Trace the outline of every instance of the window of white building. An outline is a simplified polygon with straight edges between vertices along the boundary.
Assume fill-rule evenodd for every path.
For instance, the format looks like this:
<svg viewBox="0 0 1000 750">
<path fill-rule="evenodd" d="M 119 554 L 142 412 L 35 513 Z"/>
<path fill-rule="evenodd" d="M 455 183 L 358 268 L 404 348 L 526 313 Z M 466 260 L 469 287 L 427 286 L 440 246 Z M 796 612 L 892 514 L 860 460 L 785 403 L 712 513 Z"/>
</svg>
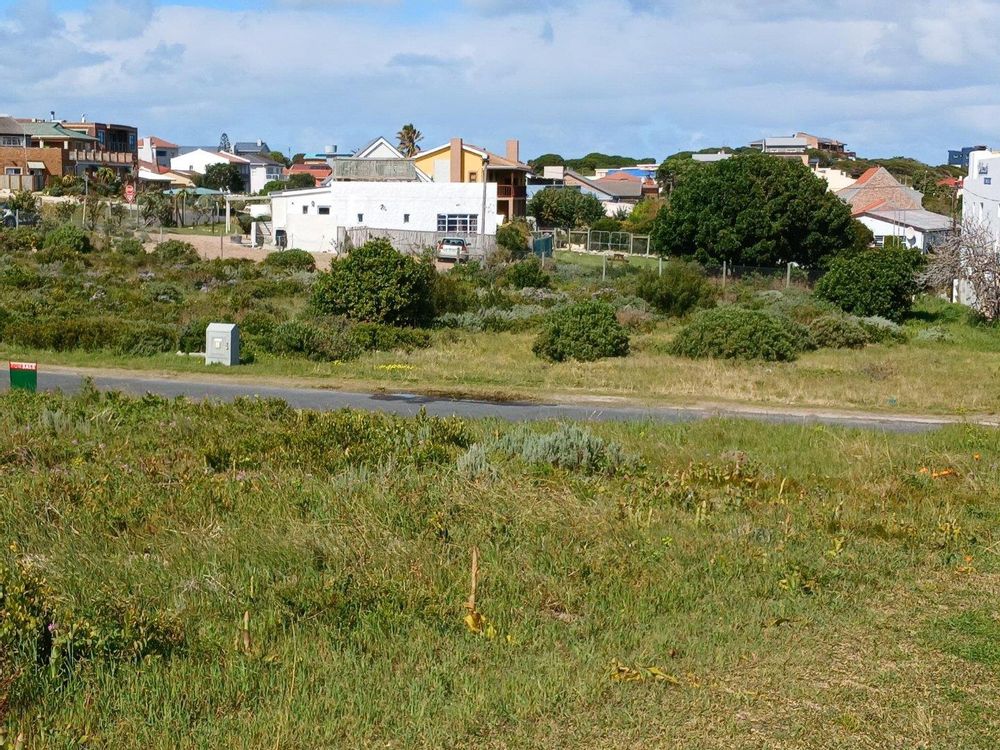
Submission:
<svg viewBox="0 0 1000 750">
<path fill-rule="evenodd" d="M 478 232 L 478 226 L 479 214 L 438 214 L 437 219 L 437 231 L 442 232 L 467 233 L 474 233 Z"/>
</svg>

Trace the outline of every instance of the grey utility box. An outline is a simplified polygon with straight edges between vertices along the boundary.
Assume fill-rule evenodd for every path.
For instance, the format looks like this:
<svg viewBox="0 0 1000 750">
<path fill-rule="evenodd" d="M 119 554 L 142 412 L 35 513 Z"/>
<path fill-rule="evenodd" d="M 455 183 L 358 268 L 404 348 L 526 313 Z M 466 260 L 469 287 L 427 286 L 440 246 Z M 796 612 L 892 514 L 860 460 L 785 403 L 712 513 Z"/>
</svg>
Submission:
<svg viewBox="0 0 1000 750">
<path fill-rule="evenodd" d="M 221 364 L 225 366 L 235 366 L 240 364 L 240 340 L 239 329 L 236 324 L 216 323 L 210 323 L 206 331 L 206 339 L 205 360 L 206 364 Z"/>
</svg>

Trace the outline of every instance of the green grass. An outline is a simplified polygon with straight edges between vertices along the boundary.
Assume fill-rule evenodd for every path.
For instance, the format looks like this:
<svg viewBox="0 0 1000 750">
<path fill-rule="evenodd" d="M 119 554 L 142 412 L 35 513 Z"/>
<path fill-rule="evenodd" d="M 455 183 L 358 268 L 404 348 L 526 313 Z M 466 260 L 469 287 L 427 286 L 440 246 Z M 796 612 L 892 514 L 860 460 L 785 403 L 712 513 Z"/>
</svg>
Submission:
<svg viewBox="0 0 1000 750">
<path fill-rule="evenodd" d="M 297 412 L 278 403 L 196 404 L 85 393 L 75 397 L 0 395 L 0 580 L 0 703 L 8 740 L 23 732 L 28 748 L 319 747 L 940 747 L 993 748 L 1000 734 L 994 610 L 999 587 L 996 531 L 1000 517 L 1000 441 L 993 430 L 958 427 L 916 437 L 718 421 L 686 425 L 592 425 L 589 451 L 603 451 L 592 472 L 556 466 L 581 454 L 573 432 L 542 424 L 531 431 L 557 434 L 546 447 L 508 424 Z M 481 553 L 476 608 L 487 620 L 482 635 L 465 625 L 472 548 Z M 38 659 L 40 627 L 55 623 L 54 649 Z M 35 625 L 13 616 L 27 609 L 39 615 Z M 474 443 L 483 446 L 476 461 L 462 457 Z M 957 474 L 933 480 L 928 472 L 946 468 Z"/>
</svg>

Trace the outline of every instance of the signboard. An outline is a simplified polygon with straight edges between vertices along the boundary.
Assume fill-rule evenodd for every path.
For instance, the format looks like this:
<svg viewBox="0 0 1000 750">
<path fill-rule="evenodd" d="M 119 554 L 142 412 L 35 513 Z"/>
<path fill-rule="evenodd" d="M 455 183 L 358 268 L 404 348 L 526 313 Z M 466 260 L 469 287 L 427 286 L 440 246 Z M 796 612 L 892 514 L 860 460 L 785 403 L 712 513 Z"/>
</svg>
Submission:
<svg viewBox="0 0 1000 750">
<path fill-rule="evenodd" d="M 10 361 L 9 366 L 10 388 L 14 389 L 27 390 L 33 392 L 37 391 L 37 363 L 21 362 L 16 362 Z"/>
<path fill-rule="evenodd" d="M 131 204 L 135 202 L 136 194 L 136 189 L 134 183 L 127 183 L 124 187 L 124 197 L 127 203 Z"/>
</svg>

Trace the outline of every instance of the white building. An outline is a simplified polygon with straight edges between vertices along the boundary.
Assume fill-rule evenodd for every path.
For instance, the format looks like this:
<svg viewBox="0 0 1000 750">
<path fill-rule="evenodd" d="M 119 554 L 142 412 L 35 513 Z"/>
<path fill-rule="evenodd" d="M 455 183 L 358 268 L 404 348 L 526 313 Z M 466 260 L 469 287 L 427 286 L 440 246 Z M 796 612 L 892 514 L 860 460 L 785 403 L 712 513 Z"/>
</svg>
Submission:
<svg viewBox="0 0 1000 750">
<path fill-rule="evenodd" d="M 952 229 L 952 221 L 949 217 L 922 209 L 899 209 L 882 207 L 868 210 L 855 214 L 855 218 L 871 230 L 874 236 L 874 245 L 882 248 L 888 238 L 896 238 L 907 247 L 924 252 L 928 251 L 936 244 L 946 238 Z"/>
<path fill-rule="evenodd" d="M 236 164 L 239 168 L 245 185 L 250 187 L 251 177 L 250 160 L 230 153 L 198 148 L 180 154 L 169 161 L 171 169 L 178 169 L 193 172 L 204 175 L 209 166 L 228 163 Z"/>
<path fill-rule="evenodd" d="M 138 143 L 138 153 L 139 161 L 155 164 L 159 166 L 166 167 L 170 166 L 171 159 L 179 155 L 179 147 L 175 144 L 169 142 L 154 136 L 150 136 L 145 138 L 140 139 Z"/>
<path fill-rule="evenodd" d="M 331 182 L 325 187 L 271 194 L 272 227 L 276 237 L 281 230 L 285 233 L 287 246 L 314 252 L 338 252 L 349 230 L 355 228 L 474 235 L 480 233 L 485 195 L 485 235 L 495 235 L 499 221 L 496 184 L 401 182 L 348 182 Z"/>
<path fill-rule="evenodd" d="M 970 153 L 968 175 L 964 178 L 963 191 L 963 223 L 976 222 L 986 226 L 1000 246 L 1000 151 L 978 150 Z"/>
</svg>

